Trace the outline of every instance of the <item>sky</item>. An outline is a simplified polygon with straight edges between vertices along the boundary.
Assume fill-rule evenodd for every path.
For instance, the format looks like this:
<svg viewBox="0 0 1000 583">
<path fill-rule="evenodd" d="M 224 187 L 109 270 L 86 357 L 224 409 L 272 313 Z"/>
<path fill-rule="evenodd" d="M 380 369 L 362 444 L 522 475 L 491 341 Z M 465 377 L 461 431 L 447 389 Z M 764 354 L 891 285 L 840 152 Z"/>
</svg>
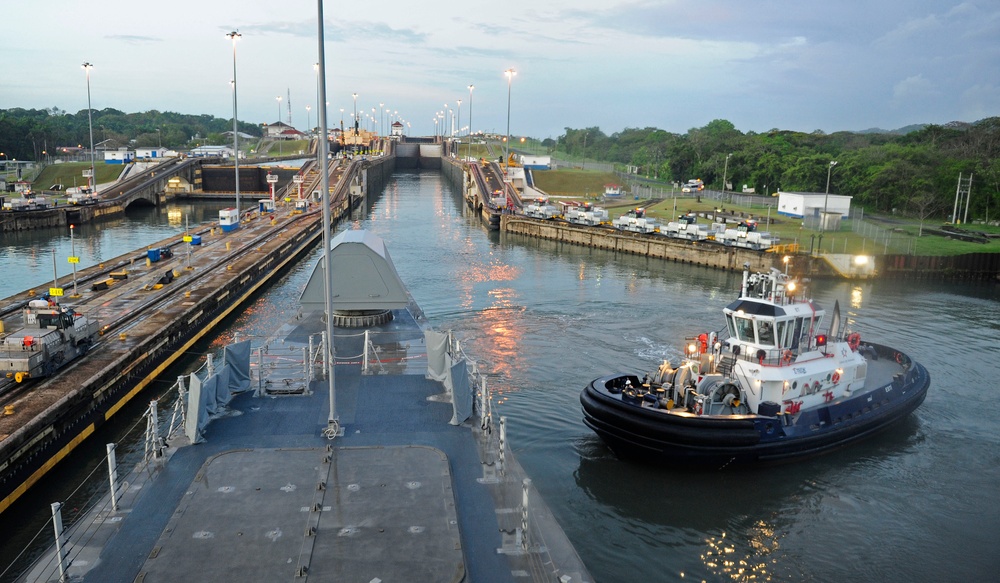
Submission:
<svg viewBox="0 0 1000 583">
<path fill-rule="evenodd" d="M 726 118 L 741 131 L 764 132 L 774 128 L 807 132 L 897 128 L 919 123 L 970 122 L 1000 114 L 1000 3 L 996 0 L 754 0 L 566 0 L 483 2 L 384 0 L 324 3 L 328 126 L 348 123 L 356 108 L 386 124 L 386 114 L 406 122 L 412 135 L 468 130 L 488 131 L 510 135 L 557 139 L 568 128 L 598 127 L 608 135 L 626 128 L 654 127 L 678 133 Z M 317 125 L 317 2 L 313 0 L 177 0 L 159 3 L 122 3 L 43 0 L 36 2 L 5 2 L 0 6 L 2 71 L 0 108 L 56 108 L 73 113 L 87 108 L 87 80 L 81 63 L 91 62 L 90 92 L 93 109 L 114 108 L 128 113 L 154 110 L 232 118 L 233 44 L 225 35 L 236 29 L 242 35 L 235 47 L 239 120 L 259 124 L 280 120 L 301 129 Z M 506 69 L 517 71 L 508 83 Z"/>
</svg>

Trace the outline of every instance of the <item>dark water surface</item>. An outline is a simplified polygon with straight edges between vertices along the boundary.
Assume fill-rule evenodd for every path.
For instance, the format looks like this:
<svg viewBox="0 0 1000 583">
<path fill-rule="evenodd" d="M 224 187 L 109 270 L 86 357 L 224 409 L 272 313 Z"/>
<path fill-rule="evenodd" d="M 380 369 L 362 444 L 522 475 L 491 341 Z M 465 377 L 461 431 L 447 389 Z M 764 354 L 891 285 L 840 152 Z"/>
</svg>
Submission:
<svg viewBox="0 0 1000 583">
<path fill-rule="evenodd" d="M 683 337 L 722 327 L 721 308 L 735 297 L 741 275 L 487 232 L 438 173 L 397 173 L 373 207 L 342 228 L 365 227 L 384 237 L 399 273 L 435 328 L 456 330 L 467 350 L 484 364 L 497 400 L 494 413 L 507 416 L 511 447 L 565 528 L 597 581 L 862 581 L 899 582 L 995 580 L 999 568 L 1000 510 L 992 498 L 1000 492 L 1000 457 L 996 377 L 1000 331 L 1000 291 L 995 284 L 813 283 L 810 295 L 829 310 L 838 299 L 849 326 L 866 338 L 905 350 L 931 370 L 932 386 L 924 405 L 906 421 L 862 444 L 794 465 L 749 470 L 703 471 L 620 462 L 582 422 L 578 393 L 593 377 L 622 370 L 651 371 L 663 358 L 678 360 Z M 297 298 L 317 257 L 316 252 L 246 310 L 206 351 L 215 349 L 233 336 L 264 336 L 295 314 Z M 0 529 L 21 538 L 45 522 L 50 502 L 69 496 L 66 487 L 49 483 L 28 499 L 39 511 L 22 510 L 0 517 Z M 52 482 L 76 483 L 94 459 L 58 469 Z M 118 439 L 110 428 L 92 440 L 95 459 L 103 454 L 103 443 Z M 132 421 L 115 421 L 119 433 Z M 178 372 L 171 371 L 163 384 L 169 385 Z M 11 557 L 5 541 L 2 564 Z M 10 266 L 9 249 L 0 264 Z"/>
</svg>

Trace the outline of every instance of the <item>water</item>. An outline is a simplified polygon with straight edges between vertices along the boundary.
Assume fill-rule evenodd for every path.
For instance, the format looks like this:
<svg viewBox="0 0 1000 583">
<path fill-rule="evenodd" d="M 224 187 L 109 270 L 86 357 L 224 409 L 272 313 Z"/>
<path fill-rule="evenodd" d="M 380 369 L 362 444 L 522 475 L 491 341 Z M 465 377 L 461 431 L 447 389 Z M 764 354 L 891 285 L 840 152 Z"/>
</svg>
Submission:
<svg viewBox="0 0 1000 583">
<path fill-rule="evenodd" d="M 77 266 L 78 271 L 167 238 L 175 237 L 180 240 L 187 224 L 191 229 L 218 220 L 218 210 L 233 205 L 225 203 L 173 203 L 162 207 L 132 206 L 122 215 L 111 219 L 75 226 L 72 236 L 69 228 L 56 228 L 2 233 L 0 237 L 0 264 L 5 270 L 0 282 L 0 299 L 34 287 L 41 289 L 51 286 L 54 272 L 61 278 L 72 274 L 73 270 L 67 259 L 74 254 L 81 259 Z"/>
<path fill-rule="evenodd" d="M 838 299 L 847 321 L 866 338 L 903 348 L 929 368 L 933 384 L 924 405 L 902 424 L 873 439 L 840 452 L 790 466 L 722 472 L 648 466 L 618 461 L 582 422 L 578 394 L 596 376 L 623 370 L 651 370 L 661 359 L 679 357 L 679 337 L 721 327 L 721 307 L 735 297 L 740 275 L 487 232 L 437 173 L 398 173 L 374 205 L 348 226 L 369 228 L 385 239 L 401 277 L 434 326 L 457 331 L 467 350 L 482 360 L 497 398 L 495 413 L 507 416 L 511 446 L 569 535 L 597 581 L 877 581 L 890 582 L 992 580 L 1000 561 L 992 547 L 1000 534 L 1000 510 L 991 502 L 1000 482 L 1000 451 L 994 411 L 995 340 L 1000 334 L 1000 292 L 996 285 L 880 282 L 813 285 L 812 296 L 825 308 Z M 295 301 L 317 257 L 315 253 L 245 311 L 213 344 L 196 350 L 213 350 L 234 334 L 262 336 L 295 313 Z M 47 519 L 48 503 L 66 495 L 53 486 L 34 496 L 40 523 Z M 14 527 L 0 518 L 3 532 L 34 530 L 22 514 Z M 102 444 L 115 438 L 100 434 L 93 442 Z"/>
</svg>

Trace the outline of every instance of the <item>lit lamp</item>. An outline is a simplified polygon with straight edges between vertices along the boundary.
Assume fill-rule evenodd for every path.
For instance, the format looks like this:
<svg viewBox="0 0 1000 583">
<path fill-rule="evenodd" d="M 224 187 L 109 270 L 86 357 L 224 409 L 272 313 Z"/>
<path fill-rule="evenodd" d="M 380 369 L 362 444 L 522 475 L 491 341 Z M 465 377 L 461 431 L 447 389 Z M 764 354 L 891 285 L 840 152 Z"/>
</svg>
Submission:
<svg viewBox="0 0 1000 583">
<path fill-rule="evenodd" d="M 468 157 L 471 158 L 472 126 L 472 110 L 473 100 L 472 102 L 474 86 L 475 85 L 471 84 L 468 86 L 469 92 L 469 146 Z"/>
<path fill-rule="evenodd" d="M 505 174 L 509 174 L 509 147 L 510 125 L 510 114 L 511 92 L 511 86 L 512 78 L 516 75 L 516 71 L 512 67 L 504 72 L 508 81 L 508 92 L 507 115 L 507 127 L 505 145 L 505 157 L 504 162 Z"/>
</svg>

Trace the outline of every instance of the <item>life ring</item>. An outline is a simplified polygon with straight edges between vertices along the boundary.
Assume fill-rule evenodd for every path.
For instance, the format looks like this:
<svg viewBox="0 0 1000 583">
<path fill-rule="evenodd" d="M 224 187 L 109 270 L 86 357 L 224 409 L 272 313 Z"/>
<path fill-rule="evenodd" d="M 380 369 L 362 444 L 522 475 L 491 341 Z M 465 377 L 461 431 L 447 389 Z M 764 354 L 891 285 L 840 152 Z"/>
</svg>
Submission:
<svg viewBox="0 0 1000 583">
<path fill-rule="evenodd" d="M 794 355 L 793 354 L 790 350 L 785 350 L 782 356 L 782 363 L 787 365 L 791 363 L 793 359 Z"/>
<path fill-rule="evenodd" d="M 852 351 L 856 351 L 860 345 L 861 338 L 859 333 L 855 332 L 848 335 L 847 340 L 848 344 Z"/>
<path fill-rule="evenodd" d="M 897 364 L 903 364 L 903 361 L 904 357 L 902 353 L 896 351 L 895 356 L 895 360 Z"/>
<path fill-rule="evenodd" d="M 839 382 L 840 378 L 841 378 L 839 373 L 835 371 L 832 375 L 831 380 L 834 384 L 840 383 Z"/>
</svg>

